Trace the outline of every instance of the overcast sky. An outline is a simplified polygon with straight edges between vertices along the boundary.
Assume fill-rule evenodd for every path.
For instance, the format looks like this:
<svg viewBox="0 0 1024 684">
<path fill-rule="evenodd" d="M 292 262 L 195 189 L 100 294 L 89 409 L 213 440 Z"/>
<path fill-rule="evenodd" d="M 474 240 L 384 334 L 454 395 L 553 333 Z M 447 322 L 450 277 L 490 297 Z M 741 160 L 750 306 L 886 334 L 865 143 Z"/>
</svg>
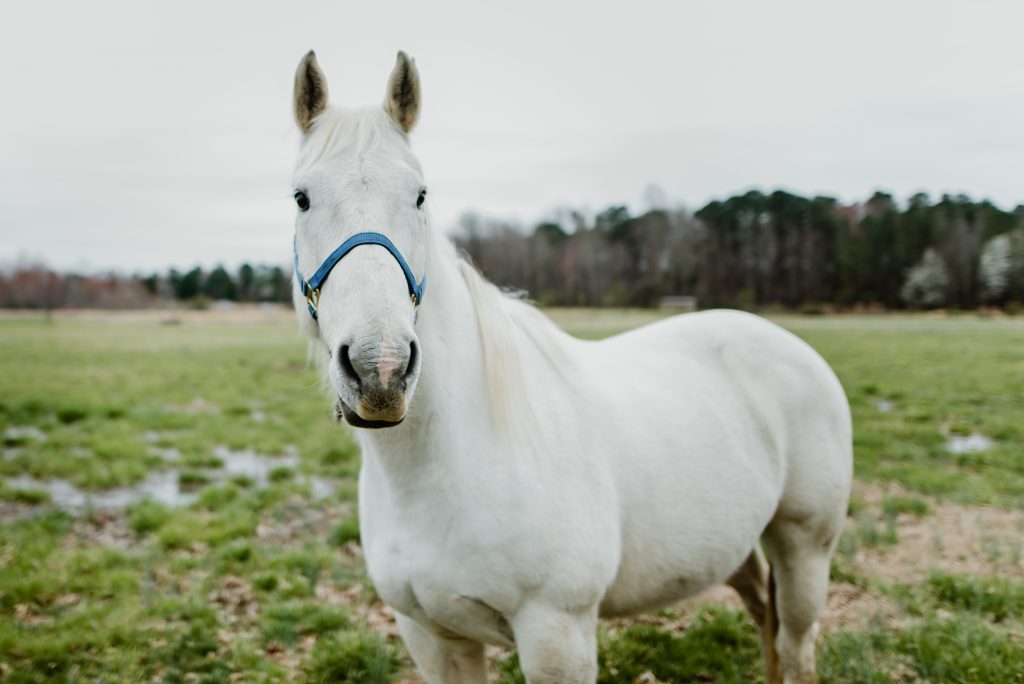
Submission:
<svg viewBox="0 0 1024 684">
<path fill-rule="evenodd" d="M 423 83 L 424 109 L 412 141 L 426 172 L 435 223 L 450 227 L 465 209 L 530 222 L 563 205 L 598 209 L 617 201 L 643 210 L 646 187 L 656 183 L 671 202 L 693 207 L 753 187 L 829 194 L 850 202 L 883 188 L 904 198 L 915 191 L 968 193 L 1010 207 L 1024 201 L 1024 2 L 1008 1 L 698 2 L 516 0 L 512 2 L 179 2 L 19 2 L 6 7 L 0 32 L 0 265 L 31 256 L 59 268 L 131 270 L 247 261 L 287 263 L 294 211 L 289 182 L 298 136 L 290 115 L 293 72 L 304 51 L 315 48 L 337 105 L 379 103 L 398 48 L 416 57 Z"/>
</svg>

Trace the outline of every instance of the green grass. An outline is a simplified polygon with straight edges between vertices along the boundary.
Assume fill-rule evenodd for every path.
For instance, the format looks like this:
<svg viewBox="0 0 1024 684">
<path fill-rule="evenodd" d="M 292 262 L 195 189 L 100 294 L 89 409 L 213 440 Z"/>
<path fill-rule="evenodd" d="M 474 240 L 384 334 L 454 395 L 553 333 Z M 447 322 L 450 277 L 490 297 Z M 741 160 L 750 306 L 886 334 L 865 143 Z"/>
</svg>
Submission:
<svg viewBox="0 0 1024 684">
<path fill-rule="evenodd" d="M 602 640 L 599 661 L 601 672 L 598 682 L 605 684 L 634 681 L 648 670 L 659 680 L 667 682 L 704 681 L 753 681 L 761 676 L 760 641 L 748 623 L 746 615 L 737 611 L 717 608 L 705 608 L 681 635 L 650 625 L 633 625 L 614 633 L 606 634 Z"/>
<path fill-rule="evenodd" d="M 856 469 L 859 478 L 879 482 L 894 481 L 911 490 L 967 504 L 987 504 L 1024 508 L 1024 419 L 1024 336 L 1024 320 L 988 320 L 966 315 L 948 318 L 916 317 L 843 317 L 832 319 L 779 318 L 780 322 L 808 341 L 833 365 L 848 394 L 854 418 Z M 995 440 L 990 451 L 956 455 L 946 449 L 946 434 L 978 432 Z M 879 410 L 878 401 L 891 402 L 891 411 Z"/>
<path fill-rule="evenodd" d="M 37 505 L 47 503 L 51 501 L 51 496 L 47 491 L 43 490 L 28 488 L 12 488 L 0 483 L 0 500 L 2 500 L 33 505 Z"/>
<path fill-rule="evenodd" d="M 1013 618 L 1020 620 L 1024 613 L 1024 582 L 998 577 L 983 578 L 957 575 L 943 572 L 934 572 L 928 580 L 928 592 L 947 609 L 967 611 L 988 616 L 997 621 Z"/>
<path fill-rule="evenodd" d="M 883 502 L 883 512 L 887 518 L 894 518 L 902 514 L 908 514 L 917 517 L 926 517 L 930 512 L 930 507 L 927 501 L 918 497 L 888 496 Z"/>
<path fill-rule="evenodd" d="M 139 500 L 116 512 L 63 514 L 46 491 L 0 483 L 0 510 L 17 513 L 0 524 L 0 668 L 5 681 L 307 681 L 388 682 L 411 666 L 398 642 L 371 634 L 359 613 L 377 598 L 352 543 L 360 539 L 355 497 L 359 458 L 349 431 L 335 425 L 292 322 L 226 323 L 211 320 L 168 326 L 114 317 L 98 320 L 58 317 L 51 320 L 0 317 L 0 434 L 4 435 L 0 477 L 60 478 L 88 493 L 142 483 L 151 473 L 174 470 L 194 499 L 185 507 Z M 900 485 L 878 503 L 850 502 L 851 526 L 841 541 L 832 578 L 885 594 L 896 602 L 901 620 L 826 632 L 818 643 L 823 682 L 1021 682 L 1023 592 L 1021 580 L 935 571 L 922 582 L 884 582 L 853 563 L 859 553 L 899 550 L 901 521 L 927 519 L 943 501 L 1021 509 L 1024 500 L 1024 322 L 964 316 L 786 317 L 775 319 L 815 346 L 835 368 L 850 398 L 854 418 L 857 477 L 865 482 Z M 640 623 L 605 625 L 599 634 L 601 682 L 631 682 L 648 670 L 662 682 L 762 680 L 757 631 L 736 609 L 706 606 L 689 615 L 680 631 Z M 553 312 L 571 331 L 594 339 L 658 318 L 653 312 Z M 268 470 L 266 478 L 225 473 L 227 454 L 244 450 L 295 458 Z M 974 433 L 994 439 L 989 451 L 956 455 L 946 450 L 948 436 Z M 337 489 L 326 499 L 313 500 L 307 477 L 327 477 Z M 523 681 L 513 656 L 494 665 L 501 682 Z M 984 545 L 991 557 L 1019 563 L 1020 545 Z"/>
<path fill-rule="evenodd" d="M 404 661 L 396 646 L 371 633 L 350 633 L 339 638 L 318 640 L 305 670 L 306 681 L 312 684 L 333 684 L 340 682 L 355 684 L 385 684 L 392 681 L 399 673 Z"/>
<path fill-rule="evenodd" d="M 824 636 L 819 653 L 819 673 L 823 682 L 853 682 L 869 684 L 887 684 L 894 681 L 998 684 L 1024 681 L 1024 670 L 1019 666 L 1024 660 L 1024 645 L 1014 636 L 992 628 L 990 624 L 975 615 L 967 614 L 947 618 L 929 617 L 904 630 L 895 630 L 881 623 L 863 632 L 841 631 Z"/>
<path fill-rule="evenodd" d="M 310 634 L 318 635 L 331 634 L 350 625 L 347 614 L 338 608 L 301 601 L 289 601 L 269 606 L 264 612 L 262 618 L 261 635 L 264 642 L 275 642 L 286 645 L 292 645 L 302 636 Z"/>
<path fill-rule="evenodd" d="M 359 541 L 360 537 L 360 533 L 359 520 L 357 515 L 353 513 L 345 518 L 336 525 L 332 531 L 330 539 L 332 543 L 338 546 L 343 546 L 349 542 L 354 541 Z"/>
</svg>

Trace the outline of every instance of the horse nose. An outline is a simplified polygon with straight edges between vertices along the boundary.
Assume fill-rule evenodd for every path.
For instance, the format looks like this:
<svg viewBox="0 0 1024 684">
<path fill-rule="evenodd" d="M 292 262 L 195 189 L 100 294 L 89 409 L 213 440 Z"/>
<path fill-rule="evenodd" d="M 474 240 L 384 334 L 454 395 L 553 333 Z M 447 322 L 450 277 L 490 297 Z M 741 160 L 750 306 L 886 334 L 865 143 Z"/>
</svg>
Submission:
<svg viewBox="0 0 1024 684">
<path fill-rule="evenodd" d="M 403 391 L 409 379 L 416 371 L 419 359 L 417 343 L 413 338 L 397 344 L 384 345 L 375 349 L 364 345 L 342 344 L 337 357 L 343 377 L 359 392 L 376 389 Z"/>
</svg>

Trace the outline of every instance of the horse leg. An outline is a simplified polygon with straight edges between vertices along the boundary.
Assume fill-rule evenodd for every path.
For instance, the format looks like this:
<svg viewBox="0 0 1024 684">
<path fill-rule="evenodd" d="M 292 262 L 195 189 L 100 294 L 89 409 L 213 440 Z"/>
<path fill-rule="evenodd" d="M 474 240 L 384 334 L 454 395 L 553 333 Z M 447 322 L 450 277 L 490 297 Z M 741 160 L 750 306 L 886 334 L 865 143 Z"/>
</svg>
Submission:
<svg viewBox="0 0 1024 684">
<path fill-rule="evenodd" d="M 727 584 L 736 590 L 758 628 L 761 635 L 763 657 L 765 661 L 768 684 L 781 684 L 782 680 L 775 643 L 778 627 L 778 619 L 774 603 L 774 589 L 770 575 L 770 570 L 759 548 L 755 547 L 737 571 L 727 580 Z"/>
<path fill-rule="evenodd" d="M 768 598 L 767 585 L 768 567 L 759 550 L 755 548 L 740 567 L 733 574 L 725 583 L 736 590 L 755 623 L 760 629 L 763 625 Z"/>
<path fill-rule="evenodd" d="M 765 661 L 767 684 L 783 684 L 783 677 L 776 643 L 779 630 L 779 619 L 777 607 L 776 587 L 774 570 L 769 566 L 767 594 L 768 599 L 762 629 L 763 652 Z"/>
<path fill-rule="evenodd" d="M 765 532 L 765 547 L 771 567 L 769 581 L 769 608 L 765 624 L 775 621 L 777 628 L 774 652 L 778 655 L 777 671 L 773 674 L 769 668 L 769 682 L 781 681 L 785 684 L 813 684 L 816 680 L 815 645 L 818 629 L 818 619 L 827 597 L 831 556 L 840 531 L 841 520 L 837 523 L 831 520 L 819 525 L 807 520 L 776 519 Z M 777 676 L 781 669 L 781 679 L 770 679 Z"/>
<path fill-rule="evenodd" d="M 578 612 L 563 611 L 537 603 L 529 603 L 519 610 L 511 621 L 523 673 L 528 684 L 593 684 L 597 677 L 597 651 L 596 647 L 597 605 Z"/>
<path fill-rule="evenodd" d="M 487 670 L 483 645 L 477 642 L 461 639 L 449 639 L 438 636 L 410 618 L 401 614 L 395 614 L 399 630 L 418 670 L 428 684 L 487 684 Z"/>
</svg>

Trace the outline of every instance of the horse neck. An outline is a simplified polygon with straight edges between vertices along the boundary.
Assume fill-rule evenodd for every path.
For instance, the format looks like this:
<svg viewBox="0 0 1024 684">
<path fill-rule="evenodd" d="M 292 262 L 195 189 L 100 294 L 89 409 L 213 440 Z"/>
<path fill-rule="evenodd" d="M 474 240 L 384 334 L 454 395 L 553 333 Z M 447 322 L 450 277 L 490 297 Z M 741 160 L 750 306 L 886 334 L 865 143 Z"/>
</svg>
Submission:
<svg viewBox="0 0 1024 684">
<path fill-rule="evenodd" d="M 444 460 L 456 458 L 466 452 L 464 445 L 467 439 L 487 439 L 478 432 L 490 430 L 490 399 L 486 384 L 484 352 L 478 329 L 474 303 L 450 244 L 434 237 L 438 244 L 431 245 L 428 263 L 428 284 L 416 327 L 423 355 L 419 381 L 409 413 L 402 425 L 384 430 L 358 430 L 364 461 L 389 471 L 394 467 L 406 479 L 422 466 L 438 473 L 444 469 Z"/>
</svg>

